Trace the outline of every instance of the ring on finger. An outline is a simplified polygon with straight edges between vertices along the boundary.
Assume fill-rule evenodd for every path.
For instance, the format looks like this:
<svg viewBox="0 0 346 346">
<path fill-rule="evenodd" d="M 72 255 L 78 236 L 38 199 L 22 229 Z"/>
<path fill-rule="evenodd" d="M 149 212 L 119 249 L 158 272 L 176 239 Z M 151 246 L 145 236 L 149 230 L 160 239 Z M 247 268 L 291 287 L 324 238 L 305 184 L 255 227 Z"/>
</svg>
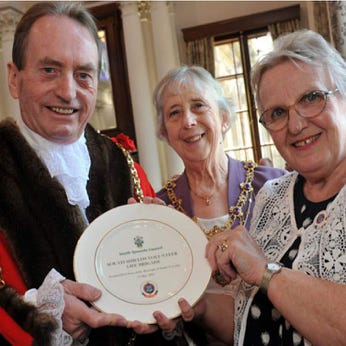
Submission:
<svg viewBox="0 0 346 346">
<path fill-rule="evenodd" d="M 217 245 L 218 249 L 222 252 L 226 251 L 228 247 L 228 244 L 226 240 L 224 240 L 219 244 Z"/>
</svg>

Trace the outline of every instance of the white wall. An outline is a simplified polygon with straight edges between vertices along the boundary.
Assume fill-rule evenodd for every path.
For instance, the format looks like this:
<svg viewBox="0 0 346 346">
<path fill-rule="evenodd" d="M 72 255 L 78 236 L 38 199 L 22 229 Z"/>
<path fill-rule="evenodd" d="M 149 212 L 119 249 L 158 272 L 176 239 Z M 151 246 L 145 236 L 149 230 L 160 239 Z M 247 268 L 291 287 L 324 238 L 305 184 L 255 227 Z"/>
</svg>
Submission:
<svg viewBox="0 0 346 346">
<path fill-rule="evenodd" d="M 264 12 L 275 9 L 295 5 L 301 3 L 301 1 L 174 1 L 174 5 L 176 16 L 176 20 L 177 28 L 184 28 L 209 23 L 220 21 L 227 19 L 243 16 L 260 12 Z"/>
<path fill-rule="evenodd" d="M 308 27 L 310 25 L 307 12 L 309 1 L 249 1 L 243 0 L 241 1 L 174 1 L 174 6 L 176 27 L 176 31 L 181 59 L 184 61 L 185 57 L 185 43 L 183 39 L 182 29 L 229 19 L 272 10 L 295 5 L 300 4 L 301 8 L 301 13 L 303 25 Z"/>
</svg>

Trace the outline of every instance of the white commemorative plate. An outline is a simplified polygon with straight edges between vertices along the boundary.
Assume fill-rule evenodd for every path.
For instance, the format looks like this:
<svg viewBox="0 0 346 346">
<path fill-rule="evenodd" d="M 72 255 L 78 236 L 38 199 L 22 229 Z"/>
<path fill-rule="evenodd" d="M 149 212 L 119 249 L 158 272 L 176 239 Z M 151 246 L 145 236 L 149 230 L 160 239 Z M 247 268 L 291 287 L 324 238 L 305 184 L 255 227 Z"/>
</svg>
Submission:
<svg viewBox="0 0 346 346">
<path fill-rule="evenodd" d="M 182 213 L 165 206 L 153 204 L 130 204 L 111 209 L 93 221 L 83 233 L 77 244 L 74 255 L 74 270 L 77 281 L 90 284 L 102 290 L 102 297 L 93 303 L 100 311 L 119 314 L 131 321 L 136 320 L 150 324 L 156 322 L 152 315 L 153 311 L 161 311 L 170 318 L 174 318 L 180 315 L 178 303 L 179 298 L 184 298 L 192 305 L 196 303 L 203 293 L 210 279 L 211 269 L 204 255 L 207 239 L 196 223 Z"/>
</svg>

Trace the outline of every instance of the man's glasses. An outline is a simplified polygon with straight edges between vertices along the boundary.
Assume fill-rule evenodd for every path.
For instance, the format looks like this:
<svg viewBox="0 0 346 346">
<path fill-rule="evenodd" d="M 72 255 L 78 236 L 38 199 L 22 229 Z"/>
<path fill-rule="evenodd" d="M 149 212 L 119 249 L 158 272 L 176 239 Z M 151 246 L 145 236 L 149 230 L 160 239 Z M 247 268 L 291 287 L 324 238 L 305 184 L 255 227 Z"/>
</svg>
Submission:
<svg viewBox="0 0 346 346">
<path fill-rule="evenodd" d="M 274 107 L 266 110 L 261 114 L 259 122 L 267 129 L 271 131 L 278 131 L 284 128 L 288 124 L 289 114 L 289 110 L 293 107 L 298 114 L 302 117 L 307 118 L 312 118 L 319 115 L 324 109 L 326 105 L 328 97 L 339 91 L 337 88 L 329 91 L 314 90 L 307 93 L 298 99 L 296 103 L 290 106 L 284 107 Z"/>
</svg>

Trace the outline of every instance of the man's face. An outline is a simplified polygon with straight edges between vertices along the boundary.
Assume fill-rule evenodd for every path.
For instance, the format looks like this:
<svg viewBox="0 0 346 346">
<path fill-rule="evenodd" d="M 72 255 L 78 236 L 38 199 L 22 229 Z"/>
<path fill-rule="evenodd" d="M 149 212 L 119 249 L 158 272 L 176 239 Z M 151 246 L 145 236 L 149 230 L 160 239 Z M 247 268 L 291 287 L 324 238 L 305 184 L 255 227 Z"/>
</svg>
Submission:
<svg viewBox="0 0 346 346">
<path fill-rule="evenodd" d="M 98 52 L 96 43 L 90 32 L 76 21 L 64 16 L 44 16 L 37 20 L 30 30 L 25 57 L 24 67 L 20 72 L 13 63 L 8 63 L 9 73 L 9 88 L 13 97 L 18 98 L 23 121 L 29 128 L 51 142 L 67 144 L 76 141 L 82 133 L 95 108 L 98 82 Z"/>
</svg>

